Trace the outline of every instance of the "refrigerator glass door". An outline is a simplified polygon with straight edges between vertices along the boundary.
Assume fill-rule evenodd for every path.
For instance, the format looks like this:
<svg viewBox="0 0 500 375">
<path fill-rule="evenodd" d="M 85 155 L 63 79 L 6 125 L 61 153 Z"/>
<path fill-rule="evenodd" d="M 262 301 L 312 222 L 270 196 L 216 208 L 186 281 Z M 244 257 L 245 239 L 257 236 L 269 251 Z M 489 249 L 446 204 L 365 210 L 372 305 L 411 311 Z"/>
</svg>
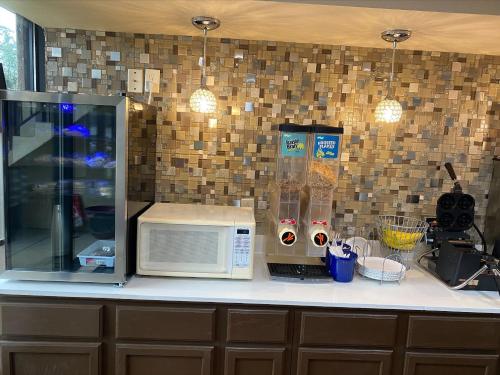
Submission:
<svg viewBox="0 0 500 375">
<path fill-rule="evenodd" d="M 115 106 L 10 100 L 3 101 L 2 116 L 3 127 L 2 144 L 3 151 L 5 246 L 5 269 L 16 271 L 65 272 L 114 274 L 115 243 L 116 110 Z"/>
</svg>

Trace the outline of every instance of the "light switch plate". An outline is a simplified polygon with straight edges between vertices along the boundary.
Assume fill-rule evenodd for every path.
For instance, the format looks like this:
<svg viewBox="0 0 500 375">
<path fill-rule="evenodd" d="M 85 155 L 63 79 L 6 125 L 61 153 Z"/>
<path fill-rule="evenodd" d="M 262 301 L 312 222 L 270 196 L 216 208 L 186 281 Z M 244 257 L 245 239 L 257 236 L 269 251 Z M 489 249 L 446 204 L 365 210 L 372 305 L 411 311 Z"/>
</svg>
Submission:
<svg viewBox="0 0 500 375">
<path fill-rule="evenodd" d="M 159 93 L 160 91 L 160 70 L 154 69 L 146 69 L 145 72 L 145 81 L 144 91 L 146 92 Z"/>
<path fill-rule="evenodd" d="M 141 69 L 128 69 L 128 80 L 127 82 L 128 92 L 141 93 L 143 92 L 143 70 Z"/>
</svg>

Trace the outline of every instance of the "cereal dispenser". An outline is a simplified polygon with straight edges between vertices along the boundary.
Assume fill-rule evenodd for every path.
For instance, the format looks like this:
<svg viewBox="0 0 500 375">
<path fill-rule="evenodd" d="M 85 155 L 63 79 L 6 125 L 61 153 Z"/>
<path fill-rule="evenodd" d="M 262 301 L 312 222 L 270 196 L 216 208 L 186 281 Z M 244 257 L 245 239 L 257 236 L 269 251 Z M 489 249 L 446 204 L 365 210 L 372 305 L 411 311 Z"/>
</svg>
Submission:
<svg viewBox="0 0 500 375">
<path fill-rule="evenodd" d="M 308 167 L 307 184 L 303 190 L 301 199 L 302 213 L 302 231 L 306 239 L 306 255 L 311 256 L 324 256 L 325 248 L 329 240 L 329 234 L 331 227 L 333 193 L 337 186 L 340 164 L 340 151 L 343 129 L 321 125 L 311 126 L 308 142 Z"/>
<path fill-rule="evenodd" d="M 300 201 L 301 191 L 305 185 L 307 174 L 307 139 L 309 127 L 291 124 L 281 124 L 279 128 L 279 148 L 278 152 L 276 178 L 270 187 L 269 231 L 267 244 L 268 252 L 277 255 L 292 255 L 296 253 L 300 240 L 299 236 L 300 214 Z"/>
<path fill-rule="evenodd" d="M 320 264 L 320 257 L 324 256 L 331 228 L 333 193 L 337 186 L 340 162 L 340 148 L 343 129 L 321 125 L 306 126 L 291 124 L 281 124 L 280 128 L 276 178 L 270 187 L 270 203 L 268 233 L 266 247 L 268 266 L 277 269 L 276 265 L 299 265 L 301 273 L 308 266 Z"/>
</svg>

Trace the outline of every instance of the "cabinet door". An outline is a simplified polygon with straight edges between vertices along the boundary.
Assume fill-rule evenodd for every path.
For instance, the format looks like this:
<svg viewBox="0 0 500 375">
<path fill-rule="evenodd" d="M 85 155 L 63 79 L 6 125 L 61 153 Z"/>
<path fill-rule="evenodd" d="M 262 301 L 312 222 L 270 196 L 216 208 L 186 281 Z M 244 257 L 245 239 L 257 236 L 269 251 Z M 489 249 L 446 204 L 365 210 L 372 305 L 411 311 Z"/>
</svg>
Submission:
<svg viewBox="0 0 500 375">
<path fill-rule="evenodd" d="M 283 375 L 285 350 L 284 348 L 240 348 L 228 347 L 225 351 L 225 366 L 224 375 Z"/>
<path fill-rule="evenodd" d="M 498 359 L 498 355 L 483 355 L 461 354 L 427 353 L 416 353 L 408 352 L 405 356 L 405 366 L 404 375 L 441 375 L 445 374 L 462 375 L 492 375 L 496 374 L 496 366 Z"/>
<path fill-rule="evenodd" d="M 100 373 L 99 368 L 99 361 L 100 343 L 36 342 L 20 342 L 4 341 L 0 342 L 1 358 L 1 374 L 6 375 L 97 375 Z"/>
<path fill-rule="evenodd" d="M 323 375 L 327 374 L 332 375 L 390 375 L 392 351 L 388 350 L 361 350 L 339 349 L 324 349 L 300 348 L 298 354 L 297 375 Z"/>
<path fill-rule="evenodd" d="M 171 373 L 177 375 L 210 375 L 212 372 L 212 357 L 214 348 L 205 346 L 186 346 L 131 344 L 116 344 L 116 375 L 143 375 L 147 373 L 149 375 L 163 375 Z"/>
</svg>

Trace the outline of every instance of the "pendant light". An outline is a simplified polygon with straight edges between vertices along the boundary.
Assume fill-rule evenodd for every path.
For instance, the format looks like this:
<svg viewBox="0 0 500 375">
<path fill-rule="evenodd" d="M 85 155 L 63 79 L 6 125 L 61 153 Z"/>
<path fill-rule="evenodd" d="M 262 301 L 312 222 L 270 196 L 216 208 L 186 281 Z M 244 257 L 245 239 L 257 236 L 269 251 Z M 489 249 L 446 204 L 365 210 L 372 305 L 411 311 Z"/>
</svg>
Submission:
<svg viewBox="0 0 500 375">
<path fill-rule="evenodd" d="M 201 60 L 202 73 L 201 74 L 201 84 L 199 88 L 193 92 L 190 98 L 190 107 L 193 112 L 204 113 L 212 113 L 216 111 L 217 103 L 215 95 L 206 87 L 206 54 L 207 34 L 209 30 L 217 29 L 220 25 L 220 21 L 215 18 L 203 16 L 192 17 L 192 24 L 197 28 L 203 31 L 203 56 Z"/>
<path fill-rule="evenodd" d="M 394 70 L 395 54 L 398 42 L 406 41 L 411 35 L 411 31 L 399 29 L 394 30 L 386 30 L 381 34 L 381 38 L 386 41 L 392 43 L 392 55 L 391 72 L 388 83 L 388 92 L 386 97 L 376 106 L 375 113 L 375 119 L 377 122 L 388 123 L 396 123 L 401 119 L 402 113 L 402 105 L 393 97 L 392 83 L 394 79 Z"/>
</svg>

